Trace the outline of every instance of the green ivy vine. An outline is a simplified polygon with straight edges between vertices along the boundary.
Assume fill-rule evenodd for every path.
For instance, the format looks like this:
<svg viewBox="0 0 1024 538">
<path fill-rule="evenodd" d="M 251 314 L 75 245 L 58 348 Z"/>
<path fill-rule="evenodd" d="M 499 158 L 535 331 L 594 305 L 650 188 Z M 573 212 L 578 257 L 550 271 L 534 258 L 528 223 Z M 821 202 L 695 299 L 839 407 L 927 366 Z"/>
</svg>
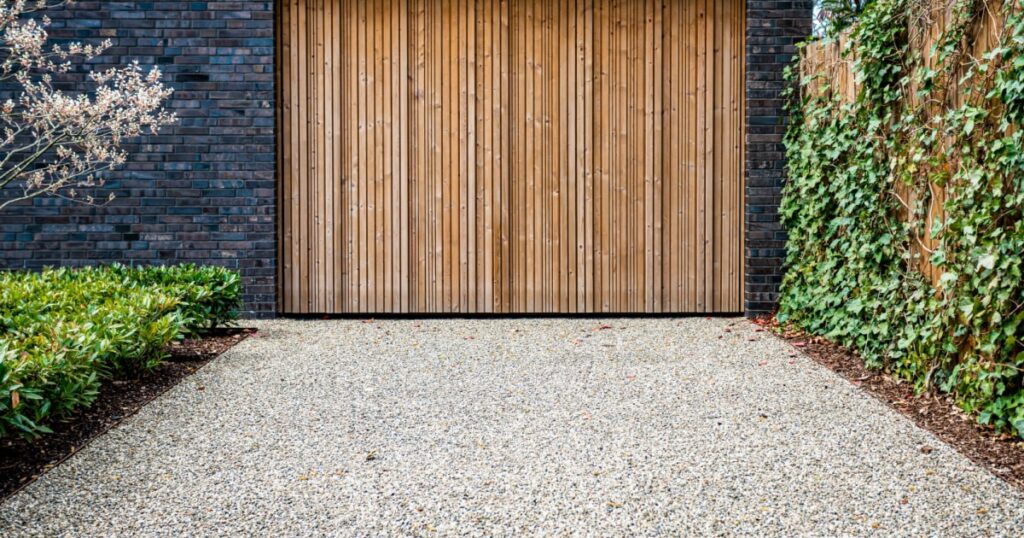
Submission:
<svg viewBox="0 0 1024 538">
<path fill-rule="evenodd" d="M 824 72 L 801 77 L 798 65 L 787 72 L 794 88 L 789 96 L 792 120 L 785 138 L 789 177 L 780 209 L 788 231 L 787 272 L 782 288 L 779 319 L 858 351 L 868 364 L 913 382 L 918 391 L 935 389 L 951 393 L 963 409 L 999 429 L 1024 436 L 1024 193 L 1024 20 L 1021 0 L 952 0 L 944 33 L 926 50 L 921 50 L 934 1 L 926 0 L 878 0 L 869 5 L 849 34 L 842 54 L 851 64 L 859 85 L 855 100 L 842 99 L 829 88 L 831 74 Z M 978 21 L 1002 20 L 995 46 L 980 54 L 972 52 Z M 935 283 L 919 270 L 921 251 L 942 274 Z M 925 230 L 925 212 L 930 204 L 941 204 L 944 215 Z M 930 237 L 931 249 L 920 238 Z"/>
</svg>

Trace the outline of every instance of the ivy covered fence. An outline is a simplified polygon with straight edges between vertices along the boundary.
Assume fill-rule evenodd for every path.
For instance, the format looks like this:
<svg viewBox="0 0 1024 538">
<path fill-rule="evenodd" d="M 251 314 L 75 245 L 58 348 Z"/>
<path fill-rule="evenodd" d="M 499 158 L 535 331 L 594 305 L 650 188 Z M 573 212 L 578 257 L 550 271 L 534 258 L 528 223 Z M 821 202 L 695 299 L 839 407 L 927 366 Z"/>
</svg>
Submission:
<svg viewBox="0 0 1024 538">
<path fill-rule="evenodd" d="M 788 233 L 787 266 L 778 318 L 857 351 L 868 364 L 913 382 L 919 391 L 935 389 L 953 394 L 961 407 L 987 425 L 1024 437 L 1024 279 L 1024 132 L 1024 6 L 1020 0 L 875 0 L 847 33 L 805 47 L 801 64 L 788 72 L 795 85 L 790 101 L 793 119 L 786 138 L 789 179 L 781 206 Z"/>
</svg>

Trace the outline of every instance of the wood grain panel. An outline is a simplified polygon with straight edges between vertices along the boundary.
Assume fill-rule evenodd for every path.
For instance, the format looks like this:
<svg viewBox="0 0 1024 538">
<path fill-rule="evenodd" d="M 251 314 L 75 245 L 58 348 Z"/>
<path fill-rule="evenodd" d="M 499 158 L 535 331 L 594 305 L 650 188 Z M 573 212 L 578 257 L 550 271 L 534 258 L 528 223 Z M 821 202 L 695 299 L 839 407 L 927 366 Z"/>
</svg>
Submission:
<svg viewBox="0 0 1024 538">
<path fill-rule="evenodd" d="M 697 0 L 284 0 L 278 21 L 279 84 L 280 308 L 284 313 L 431 313 L 740 312 L 742 307 L 744 1 Z"/>
</svg>

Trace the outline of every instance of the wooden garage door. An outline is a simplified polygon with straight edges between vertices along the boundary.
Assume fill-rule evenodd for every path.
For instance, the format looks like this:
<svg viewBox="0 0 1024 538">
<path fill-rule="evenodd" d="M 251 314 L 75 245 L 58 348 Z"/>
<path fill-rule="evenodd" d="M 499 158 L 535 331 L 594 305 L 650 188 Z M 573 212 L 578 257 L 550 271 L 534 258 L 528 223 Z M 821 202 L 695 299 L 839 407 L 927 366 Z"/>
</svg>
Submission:
<svg viewBox="0 0 1024 538">
<path fill-rule="evenodd" d="M 284 0 L 279 15 L 280 308 L 286 313 L 663 312 L 736 312 L 741 311 L 744 3 L 740 0 Z"/>
</svg>

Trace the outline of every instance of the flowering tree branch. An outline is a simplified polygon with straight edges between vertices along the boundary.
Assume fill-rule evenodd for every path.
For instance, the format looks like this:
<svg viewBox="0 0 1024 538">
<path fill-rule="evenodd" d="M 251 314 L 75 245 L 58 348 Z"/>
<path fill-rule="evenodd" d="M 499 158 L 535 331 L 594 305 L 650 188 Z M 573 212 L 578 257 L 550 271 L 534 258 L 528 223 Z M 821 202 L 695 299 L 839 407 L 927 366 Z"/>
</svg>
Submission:
<svg viewBox="0 0 1024 538">
<path fill-rule="evenodd" d="M 53 76 L 71 71 L 73 60 L 87 61 L 103 54 L 112 44 L 108 40 L 96 46 L 77 44 L 47 46 L 49 18 L 26 18 L 26 13 L 74 2 L 70 0 L 0 0 L 0 81 L 15 88 L 15 96 L 0 104 L 0 211 L 18 202 L 46 195 L 92 203 L 96 200 L 90 195 L 82 195 L 80 191 L 104 186 L 103 173 L 123 165 L 127 156 L 122 146 L 125 140 L 153 132 L 177 119 L 162 106 L 173 92 L 161 82 L 162 73 L 156 67 L 145 74 L 136 61 L 127 66 L 92 72 L 86 75 L 93 91 L 71 95 L 53 87 Z"/>
</svg>

